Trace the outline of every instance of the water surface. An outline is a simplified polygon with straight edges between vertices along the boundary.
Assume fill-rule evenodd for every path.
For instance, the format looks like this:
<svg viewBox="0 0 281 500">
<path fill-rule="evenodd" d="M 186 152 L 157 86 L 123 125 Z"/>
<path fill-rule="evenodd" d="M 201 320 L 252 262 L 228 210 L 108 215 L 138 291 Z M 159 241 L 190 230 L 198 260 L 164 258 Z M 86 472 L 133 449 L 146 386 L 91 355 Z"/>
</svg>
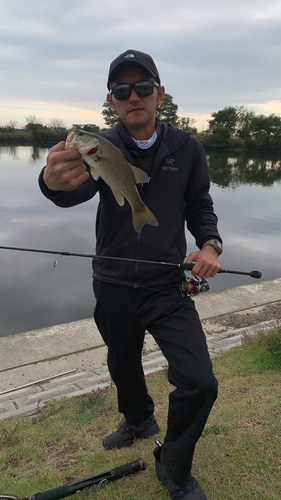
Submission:
<svg viewBox="0 0 281 500">
<path fill-rule="evenodd" d="M 208 155 L 212 182 L 211 192 L 219 220 L 219 229 L 224 240 L 224 252 L 220 259 L 223 268 L 249 271 L 257 269 L 263 272 L 262 281 L 281 277 L 281 212 L 280 208 L 281 192 L 281 168 L 279 157 L 256 157 L 250 154 L 212 153 Z M 80 206 L 64 209 L 55 206 L 40 193 L 37 180 L 49 149 L 20 146 L 16 147 L 0 147 L 0 172 L 1 176 L 0 199 L 0 245 L 86 253 L 95 253 L 95 219 L 98 197 Z M 92 290 L 91 259 L 62 257 L 57 267 L 52 267 L 57 256 L 50 255 L 0 250 L 0 337 L 35 329 L 90 317 L 93 313 L 94 301 Z M 225 274 L 209 280 L 210 288 L 214 291 L 250 283 L 258 282 L 249 277 Z M 196 250 L 192 236 L 188 235 L 188 252 Z"/>
</svg>

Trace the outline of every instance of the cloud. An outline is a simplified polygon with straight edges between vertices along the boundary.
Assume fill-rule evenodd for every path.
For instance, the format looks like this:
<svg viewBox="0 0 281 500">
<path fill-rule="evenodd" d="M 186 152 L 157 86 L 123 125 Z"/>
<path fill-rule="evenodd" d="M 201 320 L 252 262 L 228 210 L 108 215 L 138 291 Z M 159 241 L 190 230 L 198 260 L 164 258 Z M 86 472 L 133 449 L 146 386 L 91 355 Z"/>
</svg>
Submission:
<svg viewBox="0 0 281 500">
<path fill-rule="evenodd" d="M 96 123 L 98 126 L 103 127 L 104 123 L 101 113 L 93 110 L 93 103 L 89 104 L 89 107 L 81 107 L 79 103 L 62 104 L 49 102 L 25 101 L 17 101 L 16 103 L 9 101 L 0 101 L 0 122 L 6 123 L 12 120 L 18 121 L 23 124 L 26 124 L 26 118 L 31 115 L 34 115 L 41 118 L 44 124 L 47 124 L 51 119 L 60 117 L 64 122 L 66 128 L 70 128 L 73 124 L 88 123 Z M 99 106 L 100 110 L 102 108 L 100 104 Z"/>
<path fill-rule="evenodd" d="M 102 124 L 101 111 L 106 95 L 106 80 L 109 64 L 118 54 L 130 47 L 151 53 L 156 62 L 167 91 L 178 105 L 180 115 L 203 116 L 229 105 L 249 105 L 255 110 L 269 102 L 274 106 L 274 102 L 281 102 L 280 75 L 280 50 L 281 3 L 274 0 L 237 0 L 234 4 L 220 0 L 191 2 L 184 0 L 143 1 L 140 9 L 139 4 L 128 0 L 97 0 L 93 3 L 89 0 L 50 0 L 46 3 L 30 0 L 23 2 L 12 0 L 2 0 L 0 7 L 0 108 L 0 122 L 6 121 L 8 104 L 12 102 L 11 115 L 23 123 L 22 103 L 29 103 L 29 113 L 34 115 L 33 108 L 44 119 L 49 115 L 45 105 L 41 108 L 37 103 L 45 103 L 53 117 L 65 118 L 69 111 L 70 123 L 78 108 L 82 123 L 90 120 Z"/>
<path fill-rule="evenodd" d="M 274 113 L 280 114 L 281 112 L 281 102 L 280 102 L 272 101 L 274 102 L 256 103 L 250 105 L 254 108 L 255 108 L 256 112 L 257 112 L 261 114 L 276 114 Z"/>
</svg>

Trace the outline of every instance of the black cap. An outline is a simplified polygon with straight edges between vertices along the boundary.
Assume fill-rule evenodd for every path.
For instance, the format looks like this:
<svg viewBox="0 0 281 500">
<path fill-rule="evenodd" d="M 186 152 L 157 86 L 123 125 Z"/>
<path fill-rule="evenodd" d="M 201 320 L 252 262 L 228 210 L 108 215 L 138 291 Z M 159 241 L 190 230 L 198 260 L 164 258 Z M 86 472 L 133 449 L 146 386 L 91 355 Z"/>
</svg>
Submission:
<svg viewBox="0 0 281 500">
<path fill-rule="evenodd" d="M 156 80 L 160 84 L 160 79 L 159 75 L 158 70 L 151 56 L 145 53 L 130 49 L 125 52 L 121 54 L 112 62 L 110 66 L 109 71 L 107 86 L 110 91 L 110 84 L 113 80 L 113 75 L 116 69 L 123 65 L 130 63 L 131 64 L 137 64 L 141 66 L 147 70 Z"/>
</svg>

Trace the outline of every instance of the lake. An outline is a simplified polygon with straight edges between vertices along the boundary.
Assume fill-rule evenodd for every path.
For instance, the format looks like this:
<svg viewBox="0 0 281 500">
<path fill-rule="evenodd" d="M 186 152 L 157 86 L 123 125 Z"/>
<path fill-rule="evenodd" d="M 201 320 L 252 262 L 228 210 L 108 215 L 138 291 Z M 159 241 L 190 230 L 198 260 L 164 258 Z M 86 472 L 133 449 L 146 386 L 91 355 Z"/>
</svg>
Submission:
<svg viewBox="0 0 281 500">
<path fill-rule="evenodd" d="M 209 162 L 212 182 L 211 191 L 219 221 L 219 229 L 224 241 L 224 252 L 220 259 L 222 268 L 245 271 L 259 270 L 263 273 L 262 280 L 270 280 L 281 277 L 281 157 L 262 154 L 213 151 L 207 154 Z M 25 146 L 2 147 L 0 151 L 1 190 L 0 195 L 0 245 L 93 254 L 95 250 L 95 220 L 98 198 L 76 207 L 65 209 L 59 208 L 43 197 L 39 189 L 37 179 L 48 153 L 48 149 Z M 0 250 L 0 337 L 62 323 L 92 317 L 95 302 L 92 290 L 92 280 L 91 259 L 63 256 L 55 268 L 56 255 Z M 211 292 L 251 283 L 259 282 L 250 277 L 222 273 L 209 281 Z M 188 254 L 196 249 L 192 236 L 188 234 Z"/>
</svg>

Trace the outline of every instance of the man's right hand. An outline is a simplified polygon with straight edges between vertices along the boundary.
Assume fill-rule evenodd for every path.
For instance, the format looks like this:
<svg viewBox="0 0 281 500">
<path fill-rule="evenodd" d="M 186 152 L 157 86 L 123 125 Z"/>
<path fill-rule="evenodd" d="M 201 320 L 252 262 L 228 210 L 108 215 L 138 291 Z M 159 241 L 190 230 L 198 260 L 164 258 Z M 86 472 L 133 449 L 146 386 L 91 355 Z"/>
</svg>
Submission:
<svg viewBox="0 0 281 500">
<path fill-rule="evenodd" d="M 71 191 L 76 189 L 89 178 L 89 174 L 86 169 L 86 167 L 83 163 L 82 157 L 77 149 L 69 150 L 65 150 L 65 142 L 63 140 L 51 148 L 50 152 L 47 158 L 47 165 L 44 170 L 43 178 L 46 185 L 51 191 Z"/>
</svg>

